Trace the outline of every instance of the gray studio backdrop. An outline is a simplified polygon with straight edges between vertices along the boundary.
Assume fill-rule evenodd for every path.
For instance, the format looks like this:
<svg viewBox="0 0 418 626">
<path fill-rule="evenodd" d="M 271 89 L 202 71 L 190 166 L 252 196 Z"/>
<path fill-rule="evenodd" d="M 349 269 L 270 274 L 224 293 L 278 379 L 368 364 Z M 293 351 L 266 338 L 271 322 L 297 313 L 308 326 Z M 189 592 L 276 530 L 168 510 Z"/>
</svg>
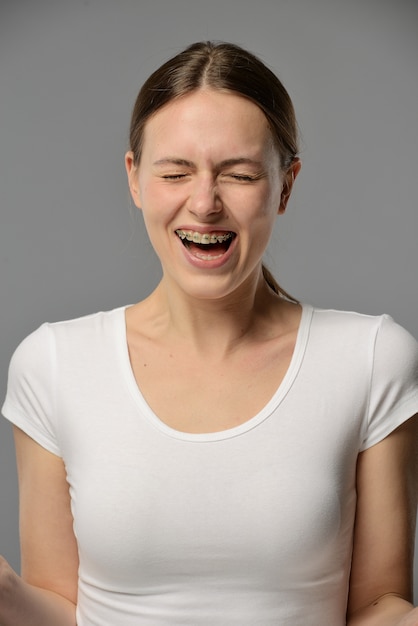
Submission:
<svg viewBox="0 0 418 626">
<path fill-rule="evenodd" d="M 374 314 L 389 313 L 418 337 L 417 240 L 418 122 L 418 6 L 415 0 L 83 0 L 2 0 L 0 7 L 0 396 L 4 397 L 9 359 L 16 345 L 40 323 L 74 317 L 136 301 L 146 295 L 159 278 L 158 264 L 144 235 L 141 218 L 130 204 L 123 165 L 130 111 L 140 84 L 162 61 L 193 41 L 207 38 L 234 41 L 256 52 L 280 75 L 294 99 L 301 129 L 303 167 L 287 214 L 279 219 L 267 261 L 282 283 L 294 296 L 319 306 L 350 309 Z M 19 569 L 17 490 L 11 429 L 3 419 L 0 424 L 0 551 Z"/>
</svg>

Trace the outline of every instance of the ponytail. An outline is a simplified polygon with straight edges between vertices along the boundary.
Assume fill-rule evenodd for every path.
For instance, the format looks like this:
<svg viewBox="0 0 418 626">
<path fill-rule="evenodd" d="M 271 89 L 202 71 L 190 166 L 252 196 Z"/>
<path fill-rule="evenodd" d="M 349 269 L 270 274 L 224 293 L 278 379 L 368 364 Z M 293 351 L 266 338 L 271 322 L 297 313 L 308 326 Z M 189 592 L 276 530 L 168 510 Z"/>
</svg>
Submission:
<svg viewBox="0 0 418 626">
<path fill-rule="evenodd" d="M 262 271 L 264 279 L 270 288 L 278 295 L 290 301 L 298 304 L 299 302 L 282 288 L 280 286 L 277 282 L 273 275 L 267 267 L 263 263 L 262 267 Z"/>
</svg>

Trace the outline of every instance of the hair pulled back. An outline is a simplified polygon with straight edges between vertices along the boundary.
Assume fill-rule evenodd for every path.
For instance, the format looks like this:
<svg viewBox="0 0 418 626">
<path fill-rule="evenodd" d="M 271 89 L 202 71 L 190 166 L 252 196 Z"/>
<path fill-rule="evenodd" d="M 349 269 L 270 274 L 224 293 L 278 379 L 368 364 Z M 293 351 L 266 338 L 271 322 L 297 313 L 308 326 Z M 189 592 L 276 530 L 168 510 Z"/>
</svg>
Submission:
<svg viewBox="0 0 418 626">
<path fill-rule="evenodd" d="M 132 114 L 129 138 L 134 164 L 139 165 L 143 143 L 144 129 L 147 122 L 160 108 L 172 101 L 199 89 L 209 88 L 239 95 L 248 99 L 258 106 L 264 113 L 267 119 L 280 156 L 281 168 L 286 170 L 298 154 L 298 132 L 294 109 L 290 96 L 276 75 L 257 57 L 236 44 L 206 41 L 194 43 L 167 61 L 150 76 L 143 85 L 137 97 Z M 263 272 L 265 280 L 276 293 L 293 300 L 277 283 L 267 268 L 263 264 Z"/>
</svg>

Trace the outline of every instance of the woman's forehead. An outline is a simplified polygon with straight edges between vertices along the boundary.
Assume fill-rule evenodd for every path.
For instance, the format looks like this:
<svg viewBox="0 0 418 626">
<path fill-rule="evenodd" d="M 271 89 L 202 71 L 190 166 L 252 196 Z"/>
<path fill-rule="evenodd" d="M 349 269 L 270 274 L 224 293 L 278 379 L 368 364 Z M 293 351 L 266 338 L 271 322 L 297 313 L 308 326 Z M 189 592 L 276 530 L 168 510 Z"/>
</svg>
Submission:
<svg viewBox="0 0 418 626">
<path fill-rule="evenodd" d="M 195 142 L 203 141 L 208 145 L 212 145 L 230 142 L 238 147 L 247 145 L 263 147 L 272 141 L 272 136 L 267 118 L 259 107 L 246 98 L 233 93 L 223 92 L 211 89 L 202 89 L 172 101 L 157 111 L 147 122 L 144 129 L 144 144 L 153 144 L 154 149 L 171 143 L 184 145 Z"/>
</svg>

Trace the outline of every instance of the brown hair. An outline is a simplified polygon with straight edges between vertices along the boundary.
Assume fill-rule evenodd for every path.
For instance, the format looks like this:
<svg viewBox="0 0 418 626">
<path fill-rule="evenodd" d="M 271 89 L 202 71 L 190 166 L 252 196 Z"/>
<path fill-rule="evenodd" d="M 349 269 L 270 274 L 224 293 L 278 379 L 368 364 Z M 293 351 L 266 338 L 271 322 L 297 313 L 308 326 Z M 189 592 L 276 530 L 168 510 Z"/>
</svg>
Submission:
<svg viewBox="0 0 418 626">
<path fill-rule="evenodd" d="M 256 56 L 237 45 L 223 42 L 218 43 L 208 42 L 194 43 L 166 62 L 149 77 L 140 90 L 133 109 L 130 128 L 130 146 L 135 164 L 139 164 L 143 141 L 144 127 L 149 118 L 167 103 L 198 89 L 206 87 L 240 95 L 250 100 L 263 111 L 270 125 L 271 131 L 279 152 L 282 169 L 286 171 L 298 154 L 298 132 L 294 109 L 289 95 L 277 76 Z M 277 283 L 268 269 L 263 265 L 263 275 L 269 286 L 278 294 L 294 301 Z"/>
</svg>

